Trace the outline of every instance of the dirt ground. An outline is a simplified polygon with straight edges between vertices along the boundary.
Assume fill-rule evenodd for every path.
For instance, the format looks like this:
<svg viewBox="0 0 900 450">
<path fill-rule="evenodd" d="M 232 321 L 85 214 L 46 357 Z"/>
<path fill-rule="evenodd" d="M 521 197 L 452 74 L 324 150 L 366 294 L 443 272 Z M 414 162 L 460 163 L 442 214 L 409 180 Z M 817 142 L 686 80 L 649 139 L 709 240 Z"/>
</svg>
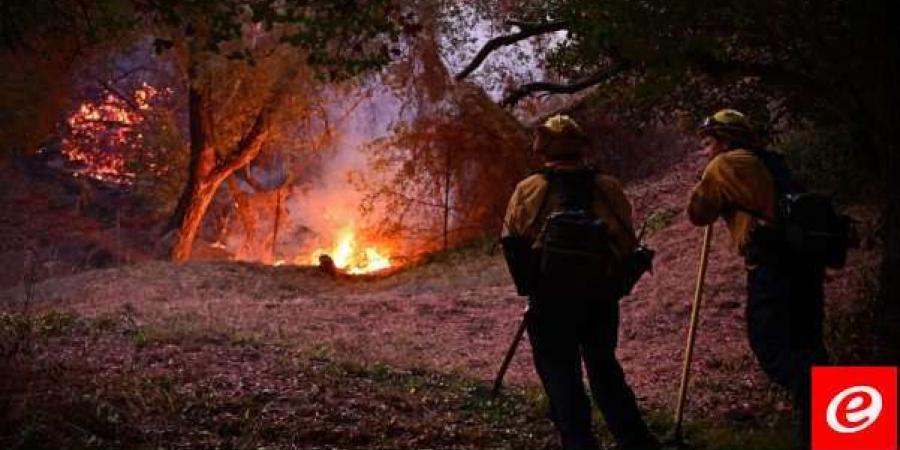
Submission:
<svg viewBox="0 0 900 450">
<path fill-rule="evenodd" d="M 238 330 L 304 347 L 315 347 L 366 361 L 382 361 L 403 366 L 462 371 L 479 378 L 490 378 L 521 317 L 524 300 L 516 296 L 501 257 L 470 249 L 386 278 L 330 278 L 308 268 L 259 266 L 239 263 L 193 263 L 182 265 L 158 262 L 90 272 L 39 284 L 35 306 L 94 316 L 128 310 L 138 325 L 183 321 L 197 322 Z M 692 181 L 690 167 L 630 188 L 637 218 L 651 214 L 653 205 L 673 205 L 671 224 L 652 235 L 647 243 L 657 251 L 654 270 L 639 283 L 632 295 L 623 300 L 619 355 L 639 395 L 655 408 L 665 406 L 677 382 L 703 231 L 690 225 L 678 207 Z M 720 412 L 736 405 L 724 399 L 738 397 L 750 402 L 766 387 L 746 346 L 743 316 L 745 275 L 742 262 L 733 254 L 730 239 L 720 223 L 714 234 L 696 354 L 696 382 L 713 389 L 696 389 L 694 407 Z M 832 302 L 854 301 L 856 274 L 865 266 L 863 254 L 851 255 L 850 269 L 830 278 L 827 295 Z M 515 383 L 535 382 L 526 346 L 513 363 L 509 380 Z M 18 293 L 10 288 L 2 296 L 12 300 Z"/>
<path fill-rule="evenodd" d="M 451 252 L 387 277 L 329 277 L 312 268 L 263 266 L 243 263 L 199 262 L 178 265 L 160 261 L 88 272 L 38 283 L 28 307 L 29 314 L 59 314 L 92 324 L 110 324 L 111 337 L 50 340 L 42 357 L 56 361 L 60 370 L 97 380 L 123 369 L 195 374 L 192 380 L 220 379 L 249 391 L 256 385 L 277 391 L 279 383 L 266 382 L 282 357 L 243 355 L 231 344 L 275 346 L 278 354 L 302 355 L 305 361 L 350 361 L 361 367 L 390 367 L 394 370 L 444 374 L 469 380 L 491 381 L 523 313 L 524 300 L 516 295 L 501 257 L 479 248 Z M 638 219 L 662 211 L 665 220 L 647 241 L 657 252 L 654 271 L 639 283 L 632 295 L 623 300 L 618 355 L 643 408 L 658 416 L 670 415 L 678 383 L 703 230 L 689 225 L 680 206 L 700 167 L 685 161 L 666 174 L 627 187 Z M 785 395 L 765 379 L 747 346 L 744 322 L 744 267 L 731 248 L 730 240 L 721 224 L 715 230 L 686 413 L 689 421 L 722 420 L 737 426 L 764 427 L 783 422 L 790 411 Z M 846 270 L 828 278 L 828 301 L 838 306 L 856 301 L 864 288 L 866 271 L 875 266 L 871 253 L 854 253 Z M 511 365 L 506 381 L 524 392 L 539 392 L 526 339 Z M 0 302 L 8 312 L 23 305 L 24 285 L 0 291 Z M 6 394 L 15 398 L 15 386 Z M 415 439 L 401 445 L 416 446 Z"/>
</svg>

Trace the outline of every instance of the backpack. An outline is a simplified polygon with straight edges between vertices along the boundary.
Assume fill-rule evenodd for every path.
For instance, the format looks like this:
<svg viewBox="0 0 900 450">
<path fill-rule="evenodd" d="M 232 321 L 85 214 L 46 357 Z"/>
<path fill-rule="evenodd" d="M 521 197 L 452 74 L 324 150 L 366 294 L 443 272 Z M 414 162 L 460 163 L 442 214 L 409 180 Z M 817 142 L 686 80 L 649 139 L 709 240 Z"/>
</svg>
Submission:
<svg viewBox="0 0 900 450">
<path fill-rule="evenodd" d="M 772 225 L 756 226 L 751 237 L 751 246 L 762 247 L 761 252 L 769 251 L 784 247 L 793 255 L 805 261 L 818 262 L 829 268 L 838 269 L 845 265 L 848 249 L 854 246 L 854 235 L 853 220 L 848 216 L 837 212 L 831 198 L 820 193 L 808 192 L 796 182 L 786 164 L 782 155 L 769 150 L 754 150 L 753 152 L 767 168 L 773 177 L 776 192 L 775 217 L 770 219 L 760 212 L 745 208 L 737 208 L 758 218 L 764 219 Z"/>
<path fill-rule="evenodd" d="M 537 235 L 540 245 L 537 268 L 538 284 L 558 290 L 607 290 L 621 283 L 617 276 L 615 255 L 610 242 L 607 222 L 593 214 L 593 209 L 596 172 L 592 170 L 564 171 L 545 170 L 543 174 L 549 185 L 537 217 L 546 216 Z M 545 211 L 550 197 L 554 197 L 558 206 L 552 211 Z"/>
</svg>

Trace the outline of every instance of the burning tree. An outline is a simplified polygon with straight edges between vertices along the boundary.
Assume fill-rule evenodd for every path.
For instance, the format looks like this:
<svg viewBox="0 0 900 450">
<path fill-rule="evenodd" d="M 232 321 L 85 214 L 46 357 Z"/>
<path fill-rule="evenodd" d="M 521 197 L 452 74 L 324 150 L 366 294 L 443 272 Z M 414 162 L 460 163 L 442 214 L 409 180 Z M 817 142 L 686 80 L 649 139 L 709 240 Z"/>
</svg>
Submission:
<svg viewBox="0 0 900 450">
<path fill-rule="evenodd" d="M 351 186 L 340 182 L 343 172 L 329 163 L 351 150 L 343 141 L 345 123 L 364 97 L 352 86 L 330 86 L 327 93 L 310 92 L 307 97 L 311 103 L 301 109 L 281 126 L 275 128 L 279 133 L 271 135 L 267 144 L 253 164 L 238 171 L 227 180 L 227 189 L 220 190 L 211 210 L 216 220 L 206 222 L 219 248 L 234 248 L 233 257 L 275 264 L 291 262 L 306 264 L 309 258 L 297 256 L 298 252 L 310 253 L 311 240 L 317 240 L 319 245 L 327 245 L 326 239 L 338 234 L 339 229 L 352 224 L 356 206 L 348 204 Z M 340 222 L 324 224 L 325 217 L 340 218 Z"/>
<path fill-rule="evenodd" d="M 120 13 L 119 0 L 101 0 L 93 2 L 62 0 L 35 0 L 24 2 L 3 2 L 0 7 L 0 59 L 5 69 L 0 72 L 0 123 L 5 124 L 0 130 L 0 139 L 3 143 L 0 153 L 0 160 L 10 151 L 25 154 L 31 154 L 55 139 L 61 115 L 78 91 L 74 79 L 81 59 L 100 49 L 111 45 L 131 28 Z"/>
<path fill-rule="evenodd" d="M 96 101 L 88 101 L 81 104 L 66 119 L 67 131 L 61 142 L 60 151 L 74 166 L 72 170 L 76 176 L 83 176 L 119 185 L 131 185 L 137 175 L 135 169 L 130 163 L 153 158 L 146 154 L 153 151 L 144 140 L 144 133 L 148 131 L 142 126 L 156 103 L 171 95 L 171 89 L 159 89 L 144 82 L 130 95 L 118 93 L 107 93 Z M 156 171 L 158 163 L 150 161 L 147 168 L 151 171 Z"/>
<path fill-rule="evenodd" d="M 272 126 L 287 105 L 300 98 L 292 95 L 297 83 L 307 82 L 315 77 L 333 80 L 348 77 L 383 64 L 388 56 L 388 44 L 394 32 L 395 15 L 387 1 L 372 1 L 360 6 L 353 3 L 323 1 L 313 5 L 302 2 L 271 1 L 248 4 L 241 2 L 203 2 L 187 5 L 176 2 L 164 2 L 153 7 L 148 16 L 164 29 L 157 41 L 158 48 L 175 50 L 185 70 L 188 87 L 188 106 L 191 157 L 188 182 L 169 224 L 176 236 L 170 256 L 178 262 L 189 259 L 194 240 L 208 206 L 223 181 L 257 157 L 272 132 Z M 221 82 L 233 76 L 236 69 L 248 77 L 228 83 Z"/>
<path fill-rule="evenodd" d="M 459 86 L 452 90 L 441 106 L 427 112 L 423 111 L 409 123 L 395 129 L 393 134 L 372 144 L 370 155 L 373 165 L 381 171 L 380 175 L 356 180 L 368 193 L 364 204 L 370 210 L 393 211 L 383 222 L 387 232 L 420 237 L 429 249 L 442 248 L 469 239 L 498 233 L 508 198 L 515 184 L 527 170 L 528 154 L 528 135 L 517 122 L 494 105 L 481 90 L 466 86 Z"/>
<path fill-rule="evenodd" d="M 390 211 L 382 222 L 384 232 L 417 238 L 422 244 L 420 250 L 446 249 L 454 243 L 498 232 L 508 197 L 516 181 L 526 172 L 528 137 L 524 127 L 513 117 L 494 104 L 483 90 L 469 83 L 455 83 L 442 57 L 441 40 L 445 38 L 440 2 L 423 2 L 417 3 L 421 29 L 413 39 L 408 40 L 406 50 L 409 55 L 387 71 L 385 82 L 402 102 L 401 118 L 388 135 L 371 143 L 368 150 L 375 173 L 360 177 L 355 181 L 367 193 L 363 206 L 369 211 Z"/>
<path fill-rule="evenodd" d="M 165 1 L 107 0 L 92 2 L 37 0 L 33 2 L 3 3 L 2 60 L 14 63 L 45 51 L 55 58 L 47 70 L 71 80 L 73 62 L 84 61 L 89 48 L 115 48 L 125 42 L 143 42 L 150 36 L 156 53 L 169 58 L 181 69 L 183 90 L 173 85 L 177 94 L 186 94 L 190 160 L 187 181 L 166 229 L 175 233 L 170 257 L 179 261 L 189 259 L 193 242 L 209 204 L 222 182 L 255 158 L 276 133 L 279 121 L 303 106 L 305 97 L 316 91 L 315 81 L 345 79 L 382 65 L 389 59 L 392 44 L 405 17 L 389 0 L 374 0 L 365 2 L 268 0 L 255 2 L 206 0 L 191 2 Z M 48 75 L 43 91 L 62 91 L 65 84 Z M 35 99 L 47 100 L 48 108 L 62 103 L 37 89 Z M 36 133 L 44 133 L 32 119 L 15 122 Z M 3 76 L 3 86 L 27 85 L 24 80 Z M 30 146 L 44 136 L 24 140 L 21 145 Z M 51 117 L 50 123 L 57 122 L 54 114 L 33 114 L 37 117 Z M 22 105 L 43 103 L 23 98 Z M 19 108 L 12 118 L 18 118 L 27 109 Z"/>
</svg>

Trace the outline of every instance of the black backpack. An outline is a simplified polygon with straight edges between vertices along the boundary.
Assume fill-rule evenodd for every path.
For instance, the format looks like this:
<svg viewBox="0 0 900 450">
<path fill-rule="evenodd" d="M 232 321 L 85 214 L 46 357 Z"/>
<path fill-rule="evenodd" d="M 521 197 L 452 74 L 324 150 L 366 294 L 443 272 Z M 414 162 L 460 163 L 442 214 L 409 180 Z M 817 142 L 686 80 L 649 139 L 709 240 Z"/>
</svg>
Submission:
<svg viewBox="0 0 900 450">
<path fill-rule="evenodd" d="M 773 177 L 776 192 L 775 217 L 771 218 L 757 211 L 741 207 L 737 208 L 765 221 L 772 225 L 757 226 L 751 235 L 751 252 L 756 251 L 765 253 L 785 249 L 802 260 L 820 263 L 827 267 L 838 269 L 845 265 L 848 249 L 855 246 L 855 232 L 852 218 L 837 211 L 831 198 L 820 193 L 808 192 L 796 182 L 786 164 L 782 155 L 769 150 L 754 150 L 753 152 L 767 168 Z"/>
<path fill-rule="evenodd" d="M 597 172 L 591 167 L 576 171 L 557 171 L 546 169 L 540 172 L 548 182 L 548 188 L 538 212 L 537 219 L 522 236 L 510 235 L 500 239 L 506 261 L 519 295 L 535 295 L 538 284 L 561 291 L 591 289 L 608 297 L 617 299 L 629 294 L 642 275 L 652 269 L 652 262 L 655 252 L 641 243 L 630 254 L 622 256 L 622 261 L 616 261 L 609 238 L 607 223 L 593 215 L 594 193 Z M 546 209 L 551 196 L 556 196 L 559 204 L 554 211 L 547 213 Z M 536 239 L 540 240 L 541 251 L 533 252 L 532 245 Z M 611 209 L 615 219 L 625 228 L 626 222 Z M 604 197 L 600 201 L 610 202 Z"/>
<path fill-rule="evenodd" d="M 595 216 L 593 211 L 596 171 L 586 169 L 575 171 L 559 171 L 547 170 L 543 173 L 549 184 L 538 218 L 546 216 L 537 235 L 540 242 L 540 251 L 537 272 L 539 284 L 561 290 L 605 290 L 619 283 L 614 253 L 609 239 L 607 223 L 601 218 Z M 552 211 L 544 211 L 550 197 L 555 197 L 557 207 Z"/>
</svg>

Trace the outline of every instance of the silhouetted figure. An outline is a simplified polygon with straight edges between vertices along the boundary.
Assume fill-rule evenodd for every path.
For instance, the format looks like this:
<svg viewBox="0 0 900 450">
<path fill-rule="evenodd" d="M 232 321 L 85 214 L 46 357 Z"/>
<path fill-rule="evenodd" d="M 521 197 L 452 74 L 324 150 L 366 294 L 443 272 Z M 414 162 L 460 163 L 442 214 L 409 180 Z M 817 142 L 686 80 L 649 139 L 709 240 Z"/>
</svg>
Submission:
<svg viewBox="0 0 900 450">
<path fill-rule="evenodd" d="M 592 396 L 620 449 L 654 449 L 659 447 L 642 418 L 634 395 L 615 356 L 619 321 L 619 299 L 624 294 L 620 277 L 623 259 L 634 251 L 638 243 L 631 221 L 631 206 L 617 181 L 586 166 L 582 160 L 589 140 L 577 124 L 567 116 L 553 116 L 539 127 L 533 149 L 545 159 L 545 168 L 519 183 L 509 202 L 501 241 L 520 294 L 530 295 L 526 323 L 536 369 L 550 403 L 551 414 L 565 449 L 600 449 L 592 431 L 591 406 L 582 378 L 582 364 L 586 370 Z"/>
<path fill-rule="evenodd" d="M 707 226 L 722 217 L 731 235 L 736 250 L 746 261 L 748 294 L 746 317 L 749 342 L 758 362 L 769 378 L 789 390 L 792 400 L 797 448 L 808 448 L 810 435 L 810 369 L 812 365 L 827 363 L 829 358 L 823 342 L 824 295 L 823 290 L 824 268 L 822 262 L 806 259 L 792 251 L 788 243 L 777 237 L 777 209 L 778 185 L 776 177 L 762 158 L 763 143 L 747 117 L 738 111 L 727 109 L 720 111 L 705 119 L 698 131 L 703 152 L 710 160 L 699 181 L 692 191 L 687 211 L 690 221 L 696 226 Z"/>
</svg>

